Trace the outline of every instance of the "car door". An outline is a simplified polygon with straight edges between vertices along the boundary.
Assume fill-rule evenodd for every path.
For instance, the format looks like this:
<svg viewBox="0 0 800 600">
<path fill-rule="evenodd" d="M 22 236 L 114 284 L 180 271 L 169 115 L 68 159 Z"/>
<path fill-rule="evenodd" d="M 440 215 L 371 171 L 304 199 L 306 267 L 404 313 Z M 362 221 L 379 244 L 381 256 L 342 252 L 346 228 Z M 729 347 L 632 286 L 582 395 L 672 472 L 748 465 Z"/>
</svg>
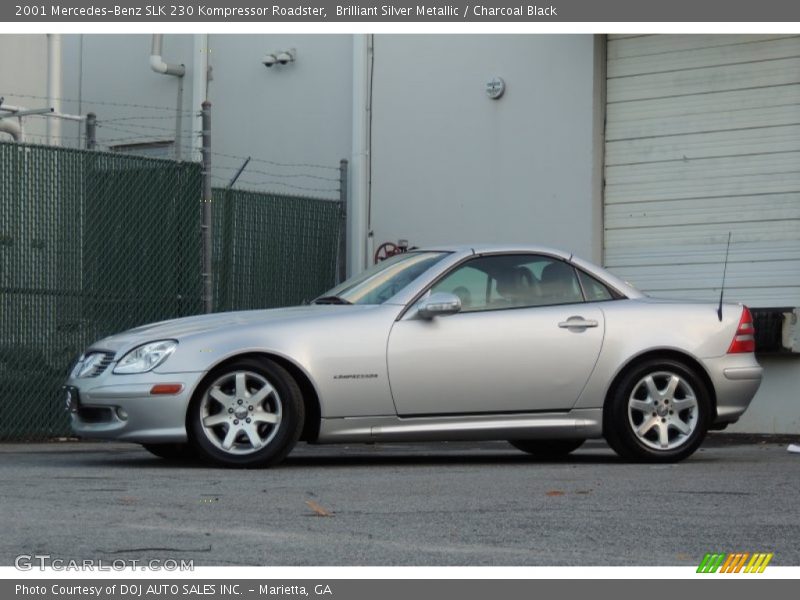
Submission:
<svg viewBox="0 0 800 600">
<path fill-rule="evenodd" d="M 457 266 L 432 287 L 432 292 L 446 291 L 459 296 L 462 303 L 461 312 L 428 320 L 419 318 L 411 308 L 392 328 L 386 349 L 390 384 L 396 410 L 400 416 L 549 411 L 568 410 L 575 403 L 595 365 L 601 348 L 604 332 L 604 315 L 596 304 L 585 302 L 574 267 L 559 259 L 542 255 L 514 254 L 479 256 Z"/>
</svg>

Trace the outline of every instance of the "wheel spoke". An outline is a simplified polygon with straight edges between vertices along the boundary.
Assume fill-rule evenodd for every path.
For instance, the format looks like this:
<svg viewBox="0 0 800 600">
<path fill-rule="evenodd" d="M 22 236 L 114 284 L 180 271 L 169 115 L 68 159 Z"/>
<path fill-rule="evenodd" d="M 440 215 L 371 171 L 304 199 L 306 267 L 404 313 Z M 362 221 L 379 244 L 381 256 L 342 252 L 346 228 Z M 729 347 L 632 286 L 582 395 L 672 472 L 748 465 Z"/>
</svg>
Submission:
<svg viewBox="0 0 800 600">
<path fill-rule="evenodd" d="M 635 410 L 645 413 L 651 413 L 654 408 L 652 400 L 643 400 L 631 399 L 630 402 L 630 407 Z"/>
<path fill-rule="evenodd" d="M 686 423 L 679 418 L 675 418 L 670 421 L 670 425 L 671 425 L 679 432 L 684 435 L 688 435 L 691 431 L 691 427 Z"/>
<path fill-rule="evenodd" d="M 680 399 L 674 399 L 672 404 L 673 408 L 676 412 L 681 412 L 685 410 L 695 408 L 697 405 L 696 399 L 692 396 L 687 396 L 686 398 Z"/>
<path fill-rule="evenodd" d="M 240 428 L 230 425 L 224 438 L 222 442 L 222 447 L 226 450 L 230 450 L 234 443 Z"/>
<path fill-rule="evenodd" d="M 228 416 L 226 412 L 221 412 L 216 414 L 207 416 L 203 420 L 203 425 L 206 427 L 212 427 L 228 422 Z"/>
<path fill-rule="evenodd" d="M 219 386 L 213 386 L 209 391 L 209 396 L 214 400 L 224 406 L 226 407 L 235 399 L 229 395 L 224 393 Z"/>
<path fill-rule="evenodd" d="M 660 398 L 661 394 L 658 389 L 652 376 L 647 376 L 644 380 L 645 385 L 648 391 L 649 399 L 654 400 Z"/>
<path fill-rule="evenodd" d="M 258 410 L 253 413 L 252 419 L 254 423 L 265 423 L 274 424 L 278 423 L 280 419 L 278 414 L 269 412 L 262 410 Z"/>
<path fill-rule="evenodd" d="M 676 390 L 681 380 L 678 376 L 672 375 L 669 380 L 667 386 L 662 395 L 668 399 L 673 399 Z"/>
<path fill-rule="evenodd" d="M 659 439 L 659 443 L 662 448 L 667 448 L 669 444 L 668 428 L 666 423 L 659 423 L 658 426 Z"/>
<path fill-rule="evenodd" d="M 263 387 L 250 397 L 249 400 L 253 405 L 260 405 L 268 396 L 272 394 L 275 390 L 269 383 L 265 383 Z"/>
<path fill-rule="evenodd" d="M 235 378 L 235 382 L 236 398 L 243 399 L 247 397 L 246 378 L 246 374 L 242 372 L 237 372 Z"/>
<path fill-rule="evenodd" d="M 650 431 L 660 420 L 656 417 L 652 417 L 646 420 L 641 424 L 637 430 L 637 434 L 642 437 Z"/>
<path fill-rule="evenodd" d="M 251 425 L 244 428 L 243 429 L 247 436 L 253 448 L 257 448 L 261 447 L 262 441 L 256 429 L 253 425 Z"/>
</svg>

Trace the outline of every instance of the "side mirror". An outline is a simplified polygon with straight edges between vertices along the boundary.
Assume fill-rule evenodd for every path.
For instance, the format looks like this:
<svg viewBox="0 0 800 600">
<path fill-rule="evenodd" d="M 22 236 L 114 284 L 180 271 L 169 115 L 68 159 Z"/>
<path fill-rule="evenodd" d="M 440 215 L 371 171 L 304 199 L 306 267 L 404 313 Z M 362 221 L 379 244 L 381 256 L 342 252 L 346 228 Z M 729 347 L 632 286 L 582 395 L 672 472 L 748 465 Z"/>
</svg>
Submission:
<svg viewBox="0 0 800 600">
<path fill-rule="evenodd" d="M 424 319 L 431 319 L 437 316 L 442 316 L 451 315 L 459 312 L 462 307 L 460 298 L 454 294 L 446 292 L 437 292 L 419 301 L 417 305 L 418 315 Z"/>
</svg>

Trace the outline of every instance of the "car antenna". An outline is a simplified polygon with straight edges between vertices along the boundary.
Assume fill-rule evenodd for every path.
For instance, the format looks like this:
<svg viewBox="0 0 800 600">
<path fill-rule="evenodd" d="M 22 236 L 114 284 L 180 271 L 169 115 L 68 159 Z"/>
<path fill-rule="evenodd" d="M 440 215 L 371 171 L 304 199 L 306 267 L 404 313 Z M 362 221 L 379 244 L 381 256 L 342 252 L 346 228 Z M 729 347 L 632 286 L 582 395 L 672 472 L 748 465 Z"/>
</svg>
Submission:
<svg viewBox="0 0 800 600">
<path fill-rule="evenodd" d="M 730 246 L 731 236 L 731 232 L 729 231 L 725 256 L 722 282 L 720 292 L 720 296 L 717 314 L 719 321 L 722 322 L 722 310 L 723 298 L 725 283 L 727 267 Z"/>
</svg>

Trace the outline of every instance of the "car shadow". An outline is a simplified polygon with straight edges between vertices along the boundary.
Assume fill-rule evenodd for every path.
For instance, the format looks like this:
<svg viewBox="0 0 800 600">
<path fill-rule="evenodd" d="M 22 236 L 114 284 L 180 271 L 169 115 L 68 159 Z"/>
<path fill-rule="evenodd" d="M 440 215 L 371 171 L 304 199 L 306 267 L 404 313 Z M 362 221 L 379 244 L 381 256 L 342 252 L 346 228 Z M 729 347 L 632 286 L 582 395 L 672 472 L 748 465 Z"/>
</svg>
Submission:
<svg viewBox="0 0 800 600">
<path fill-rule="evenodd" d="M 677 464 L 716 462 L 720 457 L 709 455 L 701 450 L 682 463 L 655 464 L 651 463 L 629 463 L 621 459 L 610 449 L 601 442 L 586 446 L 562 458 L 546 458 L 534 456 L 506 447 L 502 443 L 480 446 L 460 444 L 424 445 L 392 445 L 336 446 L 299 445 L 276 469 L 310 468 L 346 468 L 383 466 L 390 467 L 471 466 L 489 465 L 496 466 L 508 466 L 559 465 L 563 466 L 628 464 L 653 468 L 668 468 Z M 86 466 L 161 469 L 218 469 L 222 468 L 197 458 L 166 459 L 153 456 L 146 451 L 135 446 L 128 448 L 103 448 L 98 445 L 95 451 L 75 453 L 72 460 L 64 462 L 64 466 L 74 466 L 76 462 Z"/>
<path fill-rule="evenodd" d="M 473 466 L 490 465 L 495 466 L 572 465 L 601 464 L 624 464 L 622 460 L 611 452 L 577 452 L 567 457 L 555 459 L 539 458 L 519 453 L 512 450 L 507 453 L 463 452 L 456 453 L 448 452 L 419 454 L 412 451 L 401 453 L 394 451 L 383 454 L 379 452 L 344 454 L 338 451 L 328 455 L 321 453 L 310 454 L 300 453 L 288 457 L 274 469 L 318 468 L 349 468 L 382 466 L 387 467 Z M 83 466 L 122 467 L 156 469 L 217 469 L 222 468 L 198 459 L 162 459 L 143 452 L 133 451 L 125 453 L 110 453 L 106 455 L 94 453 L 90 456 L 81 456 L 78 460 Z"/>
<path fill-rule="evenodd" d="M 343 467 L 366 466 L 434 466 L 461 465 L 491 465 L 574 464 L 592 464 L 621 462 L 617 456 L 609 453 L 578 453 L 562 458 L 543 458 L 517 453 L 512 450 L 508 454 L 494 453 L 490 454 L 482 453 L 434 453 L 421 455 L 413 453 L 401 454 L 393 452 L 389 454 L 381 454 L 317 455 L 291 455 L 282 463 L 281 467 Z"/>
</svg>

